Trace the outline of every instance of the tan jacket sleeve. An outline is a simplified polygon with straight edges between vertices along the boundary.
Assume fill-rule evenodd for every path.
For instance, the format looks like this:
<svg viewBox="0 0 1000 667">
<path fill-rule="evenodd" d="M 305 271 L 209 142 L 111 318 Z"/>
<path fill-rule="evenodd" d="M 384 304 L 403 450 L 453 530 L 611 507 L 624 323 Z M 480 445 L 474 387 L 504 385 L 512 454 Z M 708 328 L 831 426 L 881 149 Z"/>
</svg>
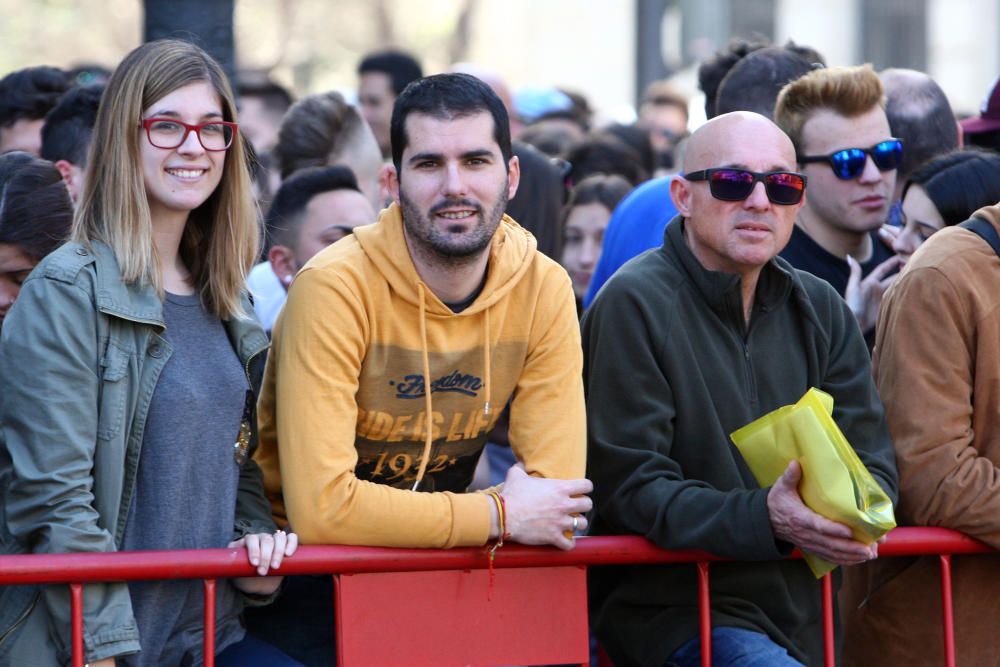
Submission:
<svg viewBox="0 0 1000 667">
<path fill-rule="evenodd" d="M 376 546 L 441 548 L 480 545 L 487 541 L 490 521 L 489 498 L 481 494 L 429 493 L 407 491 L 358 479 L 354 473 L 357 460 L 355 442 L 359 377 L 369 340 L 369 323 L 365 309 L 353 292 L 334 273 L 308 269 L 298 274 L 276 329 L 261 401 L 261 445 L 257 459 L 265 471 L 265 484 L 272 498 L 280 486 L 289 523 L 305 544 L 333 543 Z"/>
<path fill-rule="evenodd" d="M 984 326 L 983 314 L 970 294 L 970 285 L 953 283 L 947 272 L 935 267 L 921 267 L 904 273 L 887 296 L 880 317 L 876 342 L 875 375 L 895 445 L 900 479 L 900 523 L 946 527 L 959 530 L 1000 548 L 1000 479 L 995 456 L 1000 450 L 996 403 L 988 407 L 984 404 L 998 399 L 997 353 L 988 350 L 1000 350 L 1000 330 L 996 325 Z"/>
</svg>

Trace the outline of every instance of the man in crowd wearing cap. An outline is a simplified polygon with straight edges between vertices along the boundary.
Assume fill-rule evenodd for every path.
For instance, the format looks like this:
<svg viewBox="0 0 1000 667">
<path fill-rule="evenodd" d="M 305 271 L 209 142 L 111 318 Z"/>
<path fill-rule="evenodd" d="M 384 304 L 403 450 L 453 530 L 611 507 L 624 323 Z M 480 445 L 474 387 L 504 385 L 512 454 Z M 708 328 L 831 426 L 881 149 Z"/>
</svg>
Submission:
<svg viewBox="0 0 1000 667">
<path fill-rule="evenodd" d="M 688 141 L 684 174 L 671 182 L 671 196 L 680 215 L 667 226 L 662 249 L 646 253 L 621 269 L 598 296 L 582 322 L 588 407 L 589 472 L 596 487 L 592 534 L 640 533 L 667 549 L 700 549 L 738 562 L 712 564 L 713 664 L 717 666 L 822 664 L 822 615 L 818 583 L 802 560 L 781 560 L 797 546 L 838 564 L 856 564 L 876 557 L 878 548 L 852 540 L 850 528 L 817 515 L 804 505 L 797 491 L 802 469 L 794 460 L 771 488 L 760 488 L 728 435 L 776 408 L 796 402 L 811 386 L 833 395 L 836 420 L 860 458 L 891 497 L 897 484 L 891 443 L 872 378 L 868 353 L 851 311 L 828 284 L 776 257 L 790 237 L 807 183 L 797 171 L 793 144 L 770 120 L 748 111 L 719 116 L 698 129 Z M 616 664 L 700 665 L 696 569 L 687 564 L 595 571 L 592 576 L 594 628 Z"/>
<path fill-rule="evenodd" d="M 965 145 L 977 146 L 994 150 L 1000 150 L 1000 77 L 991 86 L 982 105 L 980 115 L 960 121 Z"/>
</svg>

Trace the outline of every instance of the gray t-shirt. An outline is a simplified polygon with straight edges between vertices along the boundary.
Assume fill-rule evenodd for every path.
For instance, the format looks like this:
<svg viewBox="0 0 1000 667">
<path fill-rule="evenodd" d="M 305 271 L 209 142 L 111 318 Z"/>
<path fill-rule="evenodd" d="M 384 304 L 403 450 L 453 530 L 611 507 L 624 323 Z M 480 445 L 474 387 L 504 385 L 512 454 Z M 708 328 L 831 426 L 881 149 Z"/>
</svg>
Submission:
<svg viewBox="0 0 1000 667">
<path fill-rule="evenodd" d="M 233 453 L 249 390 L 247 377 L 220 320 L 205 310 L 197 295 L 183 296 L 167 293 L 164 304 L 165 337 L 173 351 L 155 386 L 145 428 L 134 494 L 123 538 L 123 550 L 197 549 L 225 547 L 232 537 L 239 472 Z M 143 651 L 120 661 L 129 667 L 170 667 L 202 663 L 203 594 L 201 581 L 172 581 L 132 582 L 129 587 Z M 239 594 L 227 579 L 217 585 L 216 628 L 216 651 L 221 651 L 244 636 L 238 617 L 242 607 Z"/>
</svg>

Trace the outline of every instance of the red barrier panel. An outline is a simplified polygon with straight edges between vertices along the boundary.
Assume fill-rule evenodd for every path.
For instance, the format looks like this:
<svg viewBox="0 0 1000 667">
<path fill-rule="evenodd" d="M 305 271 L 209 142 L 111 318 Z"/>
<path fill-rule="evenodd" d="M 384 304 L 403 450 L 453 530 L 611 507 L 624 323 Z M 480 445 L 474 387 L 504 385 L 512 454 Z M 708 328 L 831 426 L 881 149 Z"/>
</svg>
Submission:
<svg viewBox="0 0 1000 667">
<path fill-rule="evenodd" d="M 213 549 L 205 550 L 70 554 L 49 554 L 0 556 L 0 584 L 71 584 L 73 667 L 83 666 L 82 617 L 82 585 L 87 582 L 163 579 L 206 579 L 205 587 L 206 630 L 214 621 L 214 579 L 254 575 L 254 568 L 248 563 L 244 549 Z M 724 560 L 702 551 L 665 551 L 639 536 L 580 537 L 574 550 L 566 552 L 552 548 L 508 544 L 496 552 L 494 568 L 516 568 L 672 563 L 697 563 L 699 568 L 699 599 L 702 645 L 707 648 L 702 664 L 710 665 L 710 622 L 708 562 Z M 335 574 L 486 569 L 489 563 L 483 548 L 461 548 L 446 550 L 403 549 L 339 546 L 302 546 L 293 558 L 284 561 L 279 574 Z M 942 555 L 942 595 L 946 665 L 954 665 L 954 635 L 949 554 L 993 553 L 989 546 L 955 531 L 937 528 L 896 528 L 879 548 L 880 557 Z M 828 665 L 833 665 L 832 593 L 827 579 L 823 585 L 825 659 Z M 206 665 L 212 665 L 214 632 L 206 632 Z"/>
</svg>

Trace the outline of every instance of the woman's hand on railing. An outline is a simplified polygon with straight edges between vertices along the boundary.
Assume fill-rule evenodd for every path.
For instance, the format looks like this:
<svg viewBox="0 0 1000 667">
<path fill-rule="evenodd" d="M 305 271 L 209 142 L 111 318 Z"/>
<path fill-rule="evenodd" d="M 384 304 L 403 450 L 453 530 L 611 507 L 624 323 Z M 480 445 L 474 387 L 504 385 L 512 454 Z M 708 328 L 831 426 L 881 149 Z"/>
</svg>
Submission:
<svg viewBox="0 0 1000 667">
<path fill-rule="evenodd" d="M 277 589 L 281 582 L 282 576 L 264 576 L 271 570 L 278 570 L 283 559 L 294 554 L 298 546 L 298 538 L 296 534 L 280 530 L 272 534 L 267 533 L 251 534 L 230 543 L 228 547 L 233 548 L 246 547 L 249 564 L 256 566 L 259 577 L 240 577 L 233 580 L 234 585 L 242 591 L 255 595 L 269 595 Z"/>
<path fill-rule="evenodd" d="M 116 662 L 114 658 L 107 658 L 94 662 L 86 663 L 86 667 L 115 667 Z"/>
</svg>

